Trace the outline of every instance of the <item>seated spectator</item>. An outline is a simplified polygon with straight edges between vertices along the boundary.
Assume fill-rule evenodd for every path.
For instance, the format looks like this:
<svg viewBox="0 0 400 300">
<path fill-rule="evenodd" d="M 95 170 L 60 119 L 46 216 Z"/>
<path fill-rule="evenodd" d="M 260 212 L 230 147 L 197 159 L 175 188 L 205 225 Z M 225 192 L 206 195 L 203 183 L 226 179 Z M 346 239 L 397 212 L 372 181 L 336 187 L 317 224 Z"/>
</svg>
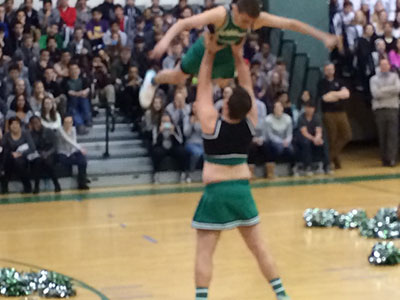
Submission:
<svg viewBox="0 0 400 300">
<path fill-rule="evenodd" d="M 77 165 L 78 169 L 78 189 L 83 190 L 88 190 L 89 188 L 87 184 L 87 163 L 86 152 L 77 142 L 76 131 L 73 125 L 73 120 L 72 116 L 64 116 L 63 126 L 60 131 L 58 139 L 58 147 L 57 151 L 58 157 L 58 161 L 63 165 L 70 167 Z"/>
<path fill-rule="evenodd" d="M 161 122 L 161 119 L 164 113 L 163 100 L 162 96 L 158 93 L 155 97 L 151 106 L 150 109 L 146 110 L 146 111 L 143 117 L 142 128 L 142 132 L 146 140 L 152 140 L 153 129 L 158 127 Z"/>
<path fill-rule="evenodd" d="M 136 7 L 136 0 L 126 0 L 126 4 L 124 10 L 124 14 L 130 19 L 134 20 L 141 16 L 142 14 L 142 13 L 139 8 Z"/>
<path fill-rule="evenodd" d="M 14 8 L 14 0 L 5 0 L 4 2 L 5 14 L 5 18 L 7 22 L 7 23 L 11 24 L 11 21 L 14 19 L 16 10 Z"/>
<path fill-rule="evenodd" d="M 9 24 L 6 17 L 5 10 L 4 6 L 0 6 L 0 29 L 2 30 L 3 34 L 3 38 L 8 38 L 9 36 Z M 1 47 L 4 47 L 3 41 L 0 42 Z"/>
<path fill-rule="evenodd" d="M 399 106 L 400 80 L 398 74 L 390 72 L 390 65 L 388 59 L 382 59 L 380 62 L 380 72 L 371 78 L 371 92 L 373 97 L 372 104 L 378 131 L 381 158 L 383 166 L 394 167 L 396 164 L 398 153 L 399 123 Z"/>
<path fill-rule="evenodd" d="M 292 118 L 293 118 L 292 105 L 291 101 L 287 92 L 281 92 L 280 94 L 279 92 L 275 101 L 275 102 L 279 102 L 278 101 L 282 103 L 284 109 L 284 113 L 288 115 Z"/>
<path fill-rule="evenodd" d="M 227 103 L 230 98 L 231 97 L 233 93 L 233 88 L 230 86 L 228 86 L 224 88 L 223 93 L 223 98 L 217 101 L 214 106 L 216 110 L 220 113 L 222 113 L 222 109 L 225 102 Z"/>
<path fill-rule="evenodd" d="M 78 27 L 82 28 L 86 28 L 86 26 L 89 22 L 92 16 L 91 15 L 91 10 L 87 5 L 87 0 L 78 0 L 76 3 L 76 10 L 77 16 L 75 24 L 75 28 Z"/>
<path fill-rule="evenodd" d="M 68 2 L 70 1 L 68 0 L 59 0 L 58 3 L 58 7 L 60 14 L 60 16 L 62 20 L 66 26 L 73 29 L 75 25 L 76 19 L 76 14 L 77 16 L 76 10 L 74 7 L 70 7 Z"/>
<path fill-rule="evenodd" d="M 103 47 L 103 37 L 104 35 L 107 31 L 109 27 L 108 22 L 104 19 L 102 19 L 102 12 L 100 8 L 96 8 L 92 9 L 92 18 L 89 22 L 86 27 L 87 32 L 87 36 L 90 42 L 91 42 L 92 48 L 94 51 L 99 50 Z M 106 3 L 105 1 L 103 4 Z"/>
<path fill-rule="evenodd" d="M 10 36 L 9 37 L 4 39 L 4 48 L 3 50 L 6 55 L 11 57 L 15 52 L 17 50 L 21 49 L 23 43 L 23 39 L 24 27 L 22 23 L 16 22 L 12 27 L 12 32 L 10 32 Z"/>
<path fill-rule="evenodd" d="M 23 91 L 25 91 L 25 87 L 28 85 L 29 86 L 21 76 L 19 67 L 16 63 L 11 63 L 8 68 L 8 76 L 6 76 L 2 79 L 0 87 L 1 87 L 1 98 L 9 104 L 8 102 L 8 98 L 15 92 L 16 85 L 15 84 L 18 79 L 20 79 L 24 82 L 23 85 Z M 19 87 L 22 88 L 22 86 Z"/>
<path fill-rule="evenodd" d="M 45 97 L 43 101 L 43 104 L 40 113 L 41 123 L 43 127 L 56 131 L 60 130 L 62 126 L 62 122 L 60 114 L 58 113 L 56 108 L 56 104 L 53 98 L 49 97 Z"/>
<path fill-rule="evenodd" d="M 65 94 L 68 95 L 68 111 L 73 117 L 74 123 L 77 128 L 78 134 L 86 134 L 89 132 L 85 126 L 91 126 L 92 123 L 91 118 L 91 107 L 89 99 L 90 88 L 88 82 L 84 78 L 80 76 L 80 70 L 79 66 L 75 63 L 71 63 L 69 69 L 69 76 L 66 80 L 64 84 L 65 88 Z"/>
<path fill-rule="evenodd" d="M 43 0 L 43 8 L 38 12 L 38 16 L 39 24 L 41 29 L 44 29 L 48 27 L 53 24 L 59 24 L 61 19 L 60 16 L 59 10 L 55 8 L 53 9 L 51 0 Z"/>
<path fill-rule="evenodd" d="M 47 39 L 47 48 L 50 54 L 50 58 L 51 62 L 56 63 L 54 62 L 59 62 L 61 58 L 61 54 L 62 52 L 59 47 L 58 49 L 57 41 L 55 37 L 50 37 L 50 35 Z"/>
<path fill-rule="evenodd" d="M 298 127 L 298 122 L 300 115 L 302 115 L 304 112 L 305 105 L 311 102 L 311 95 L 309 91 L 308 90 L 304 90 L 301 94 L 301 95 L 296 104 L 292 106 L 292 110 L 293 116 L 292 118 L 294 127 L 296 130 Z"/>
<path fill-rule="evenodd" d="M 307 102 L 305 105 L 304 113 L 299 117 L 298 126 L 300 130 L 298 142 L 299 148 L 299 160 L 302 164 L 303 169 L 308 177 L 313 174 L 312 162 L 322 162 L 323 171 L 327 174 L 331 173 L 329 159 L 327 151 L 325 151 L 322 127 L 322 122 L 319 117 L 315 112 L 315 106 L 311 102 Z"/>
<path fill-rule="evenodd" d="M 128 118 L 132 121 L 135 126 L 139 126 L 138 125 L 143 115 L 143 111 L 140 105 L 139 100 L 139 90 L 142 83 L 142 79 L 139 75 L 139 72 L 137 66 L 130 66 L 128 74 L 123 79 L 122 84 L 120 88 L 120 95 L 121 95 L 119 103 L 120 111 Z"/>
<path fill-rule="evenodd" d="M 167 113 L 164 114 L 158 127 L 153 128 L 153 147 L 151 150 L 151 154 L 155 173 L 154 176 L 154 182 L 158 184 L 158 174 L 156 174 L 160 171 L 162 161 L 168 156 L 172 157 L 178 164 L 179 168 L 179 171 L 181 171 L 181 181 L 184 181 L 186 177 L 185 173 L 187 168 L 187 155 L 183 143 L 183 137 L 180 128 L 175 126 L 172 122 L 170 117 Z"/>
<path fill-rule="evenodd" d="M 62 49 L 64 41 L 63 37 L 59 34 L 59 27 L 58 23 L 53 23 L 46 27 L 46 34 L 42 35 L 41 36 L 39 40 L 39 46 L 40 50 L 46 49 L 48 44 L 48 38 L 51 37 L 55 38 L 56 42 L 56 48 L 58 49 Z"/>
<path fill-rule="evenodd" d="M 338 12 L 334 15 L 332 20 L 333 26 L 333 30 L 331 33 L 341 37 L 345 34 L 343 31 L 343 29 L 348 27 L 353 21 L 355 14 L 353 10 L 353 3 L 349 1 L 350 2 L 345 2 L 343 6 L 343 10 Z"/>
<path fill-rule="evenodd" d="M 281 75 L 277 72 L 273 72 L 271 78 L 270 84 L 267 86 L 266 91 L 266 96 L 265 94 L 266 101 L 267 111 L 271 112 L 274 110 L 274 106 L 275 102 L 280 94 L 287 91 L 287 89 L 285 89 Z"/>
<path fill-rule="evenodd" d="M 185 145 L 186 152 L 189 157 L 189 172 L 195 171 L 201 159 L 203 159 L 204 151 L 202 136 L 202 131 L 200 122 L 196 114 L 196 105 L 193 105 L 192 113 L 190 117 L 185 119 L 184 124 L 184 135 L 186 140 Z M 187 177 L 187 182 L 191 182 L 190 174 Z"/>
<path fill-rule="evenodd" d="M 95 84 L 96 95 L 98 99 L 98 102 L 92 104 L 94 105 L 104 107 L 109 106 L 112 114 L 114 113 L 116 96 L 115 95 L 115 89 L 112 83 L 111 75 L 109 73 L 107 66 L 104 64 L 99 56 L 95 56 L 92 63 L 93 67 L 92 72 L 92 76 L 94 80 Z"/>
<path fill-rule="evenodd" d="M 189 6 L 185 6 L 187 7 L 184 7 L 180 15 L 181 20 L 182 19 L 191 17 L 194 14 L 192 8 Z"/>
<path fill-rule="evenodd" d="M 207 11 L 205 10 L 209 10 L 215 7 L 216 6 L 215 1 L 216 0 L 204 0 L 204 4 L 202 8 L 202 12 Z"/>
<path fill-rule="evenodd" d="M 18 117 L 13 117 L 8 120 L 8 126 L 10 131 L 5 134 L 2 141 L 2 146 L 4 154 L 5 168 L 5 178 L 2 184 L 2 193 L 8 193 L 8 183 L 14 175 L 15 176 L 22 181 L 23 187 L 23 193 L 31 193 L 32 190 L 29 175 L 28 156 L 36 151 L 35 146 L 28 131 L 24 131 L 21 126 L 21 122 Z"/>
<path fill-rule="evenodd" d="M 32 161 L 34 173 L 33 175 L 35 183 L 33 193 L 37 195 L 40 191 L 40 180 L 44 174 L 49 175 L 53 182 L 55 192 L 57 193 L 61 192 L 61 188 L 57 177 L 55 171 L 56 152 L 57 146 L 57 139 L 56 135 L 53 131 L 42 126 L 40 118 L 37 116 L 33 116 L 30 120 L 30 131 L 32 138 L 34 144 L 37 152 L 38 157 Z"/>
<path fill-rule="evenodd" d="M 376 22 L 373 21 L 373 26 L 374 24 L 376 34 L 379 36 L 383 36 L 385 32 L 384 29 L 385 25 L 388 21 L 388 15 L 386 11 L 384 10 L 378 14 L 378 18 Z"/>
<path fill-rule="evenodd" d="M 56 103 L 57 109 L 61 115 L 65 115 L 67 110 L 67 98 L 60 83 L 58 83 L 56 79 L 57 77 L 56 73 L 52 67 L 47 67 L 44 72 L 44 75 L 43 84 L 46 92 L 52 95 Z"/>
<path fill-rule="evenodd" d="M 164 69 L 174 69 L 177 63 L 182 57 L 183 50 L 182 46 L 180 42 L 176 41 L 171 47 L 171 48 L 168 52 L 168 54 L 164 59 L 162 63 L 163 70 Z"/>
<path fill-rule="evenodd" d="M 49 50 L 45 49 L 44 49 L 40 51 L 40 54 L 39 61 L 35 62 L 31 62 L 29 65 L 29 82 L 33 84 L 34 82 L 43 80 L 45 69 L 51 65 L 50 60 L 50 54 Z"/>
<path fill-rule="evenodd" d="M 391 68 L 399 73 L 400 69 L 400 39 L 396 41 L 396 49 L 394 49 L 389 52 L 389 58 L 391 66 Z"/>
<path fill-rule="evenodd" d="M 7 99 L 7 107 L 10 107 L 11 104 L 18 96 L 23 95 L 25 99 L 28 99 L 30 96 L 30 90 L 29 93 L 27 88 L 26 88 L 28 84 L 26 81 L 21 78 L 19 78 L 15 80 L 13 94 L 10 95 Z"/>
<path fill-rule="evenodd" d="M 364 28 L 363 36 L 357 39 L 356 42 L 355 52 L 354 52 L 356 60 L 356 89 L 369 93 L 370 90 L 369 85 L 369 78 L 375 74 L 375 67 L 374 60 L 372 55 L 374 48 L 372 38 L 374 34 L 374 29 L 371 24 L 367 24 Z"/>
<path fill-rule="evenodd" d="M 100 5 L 98 7 L 101 13 L 102 13 L 103 19 L 107 21 L 107 23 L 109 23 L 115 20 L 115 15 L 114 11 L 115 9 L 115 5 L 113 0 L 104 0 L 104 2 Z"/>
<path fill-rule="evenodd" d="M 120 30 L 120 26 L 118 22 L 115 21 L 111 23 L 111 27 L 110 28 L 103 36 L 103 42 L 105 46 L 114 46 L 120 43 L 120 45 L 124 47 L 125 46 L 127 45 L 127 36 L 124 32 Z"/>
<path fill-rule="evenodd" d="M 135 35 L 136 25 L 135 18 L 132 18 L 124 15 L 124 10 L 122 6 L 118 4 L 119 5 L 115 5 L 115 22 L 117 22 L 119 26 L 120 31 L 125 33 L 127 37 L 127 41 L 126 45 L 132 48 Z"/>
<path fill-rule="evenodd" d="M 373 52 L 372 55 L 374 61 L 375 69 L 375 73 L 377 73 L 380 71 L 379 64 L 381 63 L 379 63 L 381 59 L 386 58 L 387 60 L 388 56 L 386 50 L 386 45 L 384 40 L 379 38 L 375 42 L 375 47 L 376 51 Z"/>
<path fill-rule="evenodd" d="M 20 124 L 24 129 L 28 126 L 30 118 L 34 115 L 31 109 L 27 100 L 23 94 L 17 96 L 16 97 L 11 103 L 10 108 L 7 113 L 6 117 L 6 121 L 16 117 L 20 120 Z M 6 122 L 6 132 L 10 131 L 9 130 L 9 122 Z"/>
<path fill-rule="evenodd" d="M 178 91 L 175 94 L 173 102 L 166 106 L 166 112 L 169 116 L 171 120 L 176 127 L 179 127 L 180 131 L 183 132 L 183 124 L 184 120 L 190 116 L 191 108 L 190 104 L 186 104 L 186 99 L 185 94 L 182 93 Z"/>
<path fill-rule="evenodd" d="M 181 18 L 183 10 L 187 7 L 188 3 L 187 4 L 187 0 L 179 0 L 178 3 L 171 11 L 174 17 L 177 19 Z"/>
<path fill-rule="evenodd" d="M 388 53 L 391 51 L 396 49 L 397 40 L 394 38 L 392 33 L 393 29 L 392 24 L 388 22 L 384 24 L 384 34 L 382 37 L 385 42 L 386 46 L 386 52 Z"/>
<path fill-rule="evenodd" d="M 24 0 L 24 4 L 23 4 L 22 8 L 25 13 L 27 26 L 32 27 L 36 28 L 34 29 L 39 29 L 40 27 L 39 22 L 38 13 L 33 7 L 33 0 Z"/>
<path fill-rule="evenodd" d="M 33 113 L 34 114 L 40 114 L 42 107 L 43 101 L 46 96 L 49 94 L 45 91 L 43 83 L 40 81 L 38 81 L 34 83 L 34 87 L 32 95 L 29 99 L 28 102 L 30 106 Z"/>
<path fill-rule="evenodd" d="M 74 39 L 70 41 L 69 45 L 68 46 L 68 51 L 73 55 L 71 56 L 80 55 L 91 55 L 92 53 L 92 47 L 90 43 L 87 39 L 84 38 L 84 32 L 82 28 L 80 27 L 76 27 L 74 33 Z"/>
<path fill-rule="evenodd" d="M 276 72 L 279 73 L 282 80 L 282 83 L 283 89 L 287 91 L 289 88 L 289 72 L 287 71 L 287 67 L 285 62 L 283 60 L 279 59 L 278 59 L 273 69 L 267 73 L 266 81 L 268 85 L 271 84 L 273 74 Z"/>
<path fill-rule="evenodd" d="M 399 39 L 400 37 L 400 11 L 396 13 L 396 18 L 393 24 L 393 31 L 392 33 L 394 38 Z"/>
<path fill-rule="evenodd" d="M 151 15 L 154 16 L 162 16 L 164 13 L 165 12 L 164 8 L 160 6 L 160 1 L 158 0 L 152 0 L 152 5 L 150 7 Z"/>
<path fill-rule="evenodd" d="M 255 54 L 260 52 L 259 40 L 260 38 L 258 34 L 256 33 L 250 33 L 244 45 L 244 58 L 251 62 L 253 61 L 253 58 Z"/>
<path fill-rule="evenodd" d="M 71 55 L 69 51 L 65 50 L 64 49 L 61 53 L 61 56 L 60 61 L 54 64 L 54 70 L 57 75 L 57 80 L 60 82 L 69 77 L 69 66 L 71 59 Z"/>
<path fill-rule="evenodd" d="M 277 60 L 276 56 L 271 53 L 270 52 L 270 46 L 268 42 L 263 42 L 261 45 L 261 52 L 255 54 L 252 61 L 257 61 L 260 63 L 261 67 L 261 71 L 265 73 L 266 74 L 274 68 Z"/>
<path fill-rule="evenodd" d="M 24 34 L 23 43 L 23 45 L 20 52 L 22 55 L 24 65 L 28 67 L 31 62 L 37 62 L 39 59 L 40 54 L 40 50 L 38 46 L 34 44 L 33 35 L 31 34 Z"/>
<path fill-rule="evenodd" d="M 29 70 L 24 64 L 24 58 L 21 50 L 18 50 L 12 57 L 12 62 L 16 64 L 17 65 L 19 70 L 20 76 L 28 85 L 28 90 L 31 91 L 31 86 L 29 80 Z"/>
<path fill-rule="evenodd" d="M 340 154 L 344 148 L 351 139 L 352 135 L 351 129 L 345 108 L 345 102 L 350 96 L 350 92 L 339 80 L 335 79 L 335 66 L 331 63 L 327 63 L 324 68 L 324 78 L 318 83 L 318 98 L 321 99 L 322 104 L 323 120 L 327 133 L 329 144 L 329 149 L 330 159 L 333 163 L 336 170 L 341 168 Z"/>
<path fill-rule="evenodd" d="M 5 77 L 7 76 L 8 68 L 9 63 L 11 59 L 3 53 L 3 49 L 4 48 L 0 47 L 0 78 L 4 78 Z M 1 94 L 0 96 L 1 98 Z M 0 80 L 1 82 L 1 79 Z"/>
<path fill-rule="evenodd" d="M 273 114 L 269 114 L 266 118 L 266 135 L 268 142 L 268 152 L 271 157 L 271 161 L 275 162 L 278 160 L 282 160 L 286 161 L 293 162 L 294 156 L 294 148 L 292 144 L 293 136 L 293 126 L 292 121 L 289 115 L 285 114 L 283 106 L 281 102 L 275 102 L 274 107 Z M 267 166 L 269 172 L 274 176 L 273 170 L 274 168 L 272 164 Z"/>
</svg>

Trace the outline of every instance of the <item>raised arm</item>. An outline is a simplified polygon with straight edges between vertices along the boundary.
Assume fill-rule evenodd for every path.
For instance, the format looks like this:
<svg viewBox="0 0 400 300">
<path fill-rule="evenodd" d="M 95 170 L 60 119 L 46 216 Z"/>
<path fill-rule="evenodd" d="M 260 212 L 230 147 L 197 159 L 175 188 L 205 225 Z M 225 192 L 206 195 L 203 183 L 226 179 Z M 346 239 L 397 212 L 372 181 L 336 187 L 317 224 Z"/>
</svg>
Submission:
<svg viewBox="0 0 400 300">
<path fill-rule="evenodd" d="M 338 38 L 334 35 L 329 34 L 322 31 L 303 22 L 293 19 L 278 16 L 264 12 L 262 12 L 259 17 L 256 21 L 254 25 L 254 29 L 258 29 L 264 27 L 270 27 L 277 28 L 294 31 L 304 34 L 309 35 L 319 40 L 324 43 L 327 48 L 332 49 L 339 44 Z"/>
<path fill-rule="evenodd" d="M 243 45 L 245 41 L 241 41 L 243 42 L 239 45 L 232 45 L 232 52 L 234 57 L 236 70 L 237 70 L 239 85 L 245 89 L 248 93 L 252 99 L 252 107 L 250 111 L 247 116 L 250 119 L 254 126 L 257 126 L 258 120 L 258 114 L 256 100 L 254 93 L 253 86 L 252 82 L 249 68 L 245 61 L 243 57 Z"/>
<path fill-rule="evenodd" d="M 198 81 L 196 101 L 195 103 L 196 107 L 197 115 L 200 121 L 203 133 L 208 134 L 214 133 L 215 125 L 216 121 L 218 117 L 218 113 L 214 106 L 213 95 L 212 73 L 213 65 L 215 57 L 215 54 L 220 48 L 216 45 L 215 36 L 208 33 L 205 37 L 205 47 L 206 47 L 200 68 L 198 76 Z"/>
<path fill-rule="evenodd" d="M 160 59 L 164 55 L 173 39 L 181 33 L 181 32 L 193 29 L 194 28 L 200 28 L 205 26 L 209 24 L 214 24 L 218 28 L 222 26 L 225 20 L 226 16 L 226 10 L 223 6 L 219 6 L 215 8 L 207 11 L 203 13 L 187 18 L 183 19 L 179 19 L 167 32 L 163 38 L 157 44 L 151 53 L 150 57 L 153 59 Z"/>
</svg>

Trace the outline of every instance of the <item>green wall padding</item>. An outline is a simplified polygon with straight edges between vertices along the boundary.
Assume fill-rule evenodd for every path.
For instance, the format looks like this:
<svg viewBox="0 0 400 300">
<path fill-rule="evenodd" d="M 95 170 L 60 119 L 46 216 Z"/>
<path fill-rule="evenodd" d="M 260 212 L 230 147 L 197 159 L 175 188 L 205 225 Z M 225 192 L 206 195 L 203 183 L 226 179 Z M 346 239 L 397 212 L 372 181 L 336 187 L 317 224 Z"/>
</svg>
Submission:
<svg viewBox="0 0 400 300">
<path fill-rule="evenodd" d="M 307 23 L 321 30 L 328 31 L 329 29 L 328 1 L 318 0 L 263 0 L 268 3 L 263 3 L 270 13 L 289 18 L 294 18 Z M 297 44 L 297 52 L 299 53 L 303 52 L 308 54 L 310 58 L 310 66 L 322 66 L 329 59 L 328 51 L 321 42 L 309 36 L 307 36 L 293 32 L 287 31 L 283 34 L 285 39 L 294 39 Z"/>
</svg>

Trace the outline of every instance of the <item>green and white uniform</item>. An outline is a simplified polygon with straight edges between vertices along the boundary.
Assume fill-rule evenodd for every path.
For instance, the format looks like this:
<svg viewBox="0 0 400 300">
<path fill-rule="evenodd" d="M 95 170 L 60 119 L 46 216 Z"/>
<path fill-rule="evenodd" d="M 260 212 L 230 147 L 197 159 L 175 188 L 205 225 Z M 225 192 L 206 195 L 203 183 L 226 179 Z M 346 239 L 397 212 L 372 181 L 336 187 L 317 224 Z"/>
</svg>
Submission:
<svg viewBox="0 0 400 300">
<path fill-rule="evenodd" d="M 223 78 L 225 79 L 234 78 L 235 70 L 235 64 L 230 45 L 240 43 L 246 36 L 249 30 L 238 27 L 233 21 L 232 11 L 231 11 L 230 7 L 226 7 L 227 14 L 225 24 L 216 30 L 217 40 L 218 44 L 227 46 L 225 48 L 216 53 L 215 59 L 213 67 L 212 78 Z M 205 49 L 204 44 L 204 37 L 200 37 L 182 58 L 181 67 L 182 71 L 187 74 L 197 75 L 199 71 Z"/>
<path fill-rule="evenodd" d="M 192 228 L 207 230 L 224 230 L 231 229 L 242 226 L 252 226 L 259 223 L 258 211 L 250 189 L 250 185 L 248 180 L 232 180 L 208 184 L 197 208 L 192 224 Z M 207 135 L 203 134 L 205 156 L 205 160 L 211 163 L 228 166 L 239 165 L 247 163 L 247 156 L 248 150 L 255 132 L 252 123 L 247 119 L 237 124 L 230 124 L 219 118 L 217 122 L 214 135 Z"/>
</svg>

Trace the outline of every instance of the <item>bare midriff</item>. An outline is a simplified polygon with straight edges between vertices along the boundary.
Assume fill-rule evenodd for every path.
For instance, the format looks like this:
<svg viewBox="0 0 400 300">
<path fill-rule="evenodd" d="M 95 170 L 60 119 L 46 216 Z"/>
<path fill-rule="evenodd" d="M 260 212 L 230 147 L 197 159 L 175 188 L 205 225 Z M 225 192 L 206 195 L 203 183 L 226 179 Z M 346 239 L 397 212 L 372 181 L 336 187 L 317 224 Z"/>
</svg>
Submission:
<svg viewBox="0 0 400 300">
<path fill-rule="evenodd" d="M 249 168 L 247 164 L 243 164 L 232 166 L 220 165 L 207 162 L 204 162 L 203 173 L 203 183 L 207 185 L 207 184 L 216 183 L 224 181 L 237 180 L 249 180 L 251 176 Z"/>
</svg>

